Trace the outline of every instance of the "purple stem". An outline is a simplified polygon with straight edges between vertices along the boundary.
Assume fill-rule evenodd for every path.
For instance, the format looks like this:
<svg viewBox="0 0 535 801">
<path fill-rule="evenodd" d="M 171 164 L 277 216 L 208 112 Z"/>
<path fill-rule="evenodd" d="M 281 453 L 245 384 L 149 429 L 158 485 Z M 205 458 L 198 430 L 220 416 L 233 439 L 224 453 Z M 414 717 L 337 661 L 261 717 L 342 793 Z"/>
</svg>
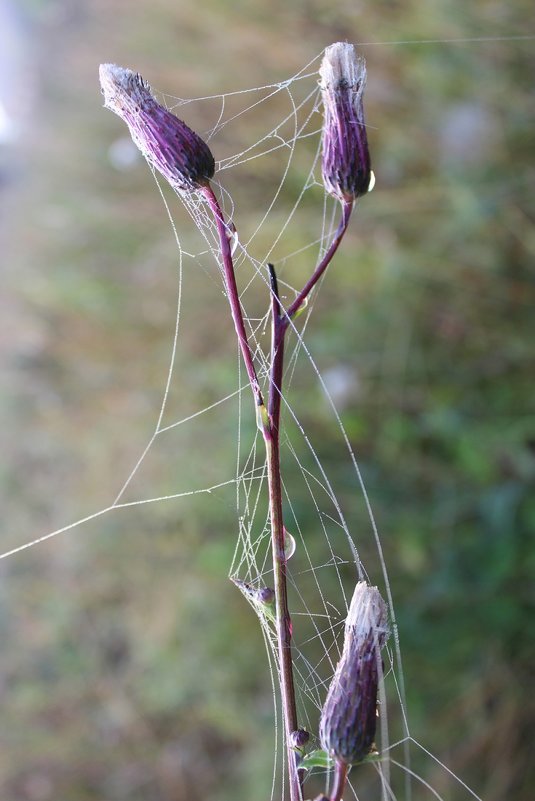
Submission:
<svg viewBox="0 0 535 801">
<path fill-rule="evenodd" d="M 259 410 L 266 449 L 274 576 L 276 607 L 276 626 L 281 676 L 281 694 L 286 742 L 288 750 L 288 770 L 291 801 L 301 801 L 302 797 L 300 780 L 297 768 L 297 756 L 291 745 L 291 733 L 298 729 L 297 720 L 291 642 L 292 625 L 287 600 L 287 589 L 285 543 L 282 504 L 282 486 L 280 470 L 279 431 L 280 403 L 280 388 L 282 377 L 284 338 L 284 327 L 277 295 L 272 302 L 277 308 L 274 320 L 273 346 L 270 379 L 269 411 L 265 407 L 246 332 L 236 283 L 228 230 L 218 201 L 209 183 L 202 190 L 214 215 L 219 236 L 225 283 L 235 328 L 255 401 Z"/>
<path fill-rule="evenodd" d="M 221 208 L 210 184 L 206 184 L 202 189 L 214 216 L 219 236 L 225 283 L 233 320 L 238 340 L 256 405 L 260 407 L 264 406 L 263 398 L 253 361 L 244 322 L 235 276 L 229 236 L 230 232 L 225 222 Z"/>
<path fill-rule="evenodd" d="M 347 780 L 349 765 L 339 760 L 336 760 L 334 781 L 332 790 L 329 801 L 341 801 Z"/>
<path fill-rule="evenodd" d="M 287 576 L 280 459 L 280 424 L 285 336 L 291 320 L 301 308 L 309 293 L 323 274 L 334 255 L 347 229 L 353 205 L 353 201 L 344 201 L 341 221 L 329 249 L 307 283 L 286 312 L 280 301 L 276 277 L 273 266 L 269 264 L 272 301 L 272 339 L 270 363 L 268 408 L 265 407 L 245 327 L 235 276 L 228 228 L 218 201 L 211 187 L 208 183 L 202 190 L 214 216 L 219 236 L 225 283 L 233 320 L 255 402 L 259 410 L 266 450 L 269 500 L 276 608 L 276 628 L 281 676 L 281 695 L 287 751 L 290 794 L 291 801 L 302 801 L 301 777 L 298 768 L 297 755 L 291 745 L 291 734 L 298 729 L 292 655 L 292 625 L 287 596 Z"/>
<path fill-rule="evenodd" d="M 312 289 L 324 273 L 335 254 L 347 229 L 353 206 L 353 200 L 343 202 L 342 217 L 330 246 L 309 280 L 286 312 L 280 301 L 276 276 L 273 265 L 268 265 L 270 278 L 272 302 L 272 338 L 269 381 L 268 414 L 269 427 L 264 431 L 267 459 L 275 591 L 277 616 L 277 635 L 281 676 L 281 691 L 287 743 L 291 733 L 297 729 L 297 721 L 291 640 L 292 636 L 292 623 L 287 600 L 287 578 L 285 548 L 285 533 L 282 503 L 282 486 L 280 460 L 280 419 L 284 365 L 285 336 L 291 320 L 299 310 Z M 296 752 L 289 746 L 288 755 L 291 801 L 298 801 L 302 796 L 301 782 L 304 777 L 298 772 Z"/>
<path fill-rule="evenodd" d="M 314 272 L 301 291 L 288 309 L 286 315 L 285 327 L 287 327 L 290 321 L 299 311 L 310 292 L 316 284 L 325 271 L 336 252 L 341 241 L 347 229 L 353 207 L 353 200 L 344 200 L 342 203 L 342 217 L 334 237 L 328 249 L 319 265 L 316 268 Z"/>
<path fill-rule="evenodd" d="M 280 462 L 280 418 L 282 383 L 284 362 L 285 316 L 280 301 L 275 271 L 272 265 L 268 265 L 270 276 L 272 303 L 272 332 L 269 383 L 268 414 L 269 427 L 264 436 L 266 447 L 272 541 L 272 551 L 276 605 L 276 623 L 280 670 L 281 674 L 281 694 L 285 726 L 290 788 L 290 799 L 297 801 L 302 798 L 301 781 L 297 765 L 297 754 L 291 746 L 290 734 L 298 729 L 293 670 L 292 647 L 292 621 L 288 606 L 287 585 L 286 535 L 283 518 L 281 469 Z"/>
</svg>

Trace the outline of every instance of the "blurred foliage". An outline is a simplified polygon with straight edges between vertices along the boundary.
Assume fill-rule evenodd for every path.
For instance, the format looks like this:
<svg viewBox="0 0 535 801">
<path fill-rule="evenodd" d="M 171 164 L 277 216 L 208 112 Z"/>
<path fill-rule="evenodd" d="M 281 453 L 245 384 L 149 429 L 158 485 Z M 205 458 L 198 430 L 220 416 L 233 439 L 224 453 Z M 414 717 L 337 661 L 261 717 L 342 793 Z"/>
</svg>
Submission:
<svg viewBox="0 0 535 801">
<path fill-rule="evenodd" d="M 152 433 L 159 409 L 174 331 L 177 251 L 163 206 L 144 164 L 120 173 L 109 165 L 108 147 L 124 133 L 113 116 L 100 109 L 97 64 L 110 60 L 137 68 L 158 88 L 188 98 L 264 84 L 292 75 L 333 40 L 368 42 L 441 40 L 437 43 L 363 46 L 370 72 L 366 107 L 378 188 L 360 206 L 344 246 L 317 299 L 307 341 L 324 377 L 342 377 L 352 390 L 338 401 L 379 521 L 400 627 L 413 733 L 487 801 L 532 798 L 529 751 L 534 735 L 527 673 L 533 658 L 534 476 L 535 435 L 531 365 L 533 314 L 533 42 L 507 38 L 528 32 L 532 7 L 524 0 L 508 6 L 489 0 L 415 2 L 292 2 L 152 2 L 28 0 L 6 5 L 24 66 L 14 90 L 21 133 L 16 143 L 0 145 L 1 234 L 5 241 L 2 356 L 7 380 L 2 405 L 3 551 L 111 505 Z M 1 563 L 2 709 L 0 784 L 4 801 L 184 801 L 268 797 L 273 759 L 273 708 L 267 665 L 256 620 L 226 576 L 235 546 L 234 489 L 112 512 Z M 185 302 L 169 423 L 219 399 L 236 387 L 235 343 L 216 275 L 189 267 L 184 271 Z M 219 482 L 233 475 L 237 425 L 234 407 L 219 410 L 159 439 L 127 498 L 159 496 Z M 357 533 L 369 525 L 315 377 L 299 370 L 289 396 L 301 413 Z M 222 176 L 237 202 L 240 230 L 254 229 L 254 207 L 273 179 L 269 163 L 258 175 L 255 164 L 237 186 L 231 171 Z M 318 236 L 305 207 L 284 242 L 289 251 Z M 464 798 L 441 768 L 425 777 L 446 799 Z M 184 248 L 200 249 L 190 222 L 170 196 Z M 188 123 L 203 132 L 214 122 L 207 105 L 187 105 Z M 256 139 L 255 123 L 235 132 L 242 142 L 221 140 L 218 157 Z M 306 496 L 295 494 L 300 525 L 313 529 L 318 519 Z M 307 173 L 296 171 L 286 183 L 288 210 Z M 375 570 L 371 538 L 364 536 L 362 557 Z M 451 43 L 448 39 L 502 36 L 502 41 Z M 266 243 L 281 222 L 275 217 L 263 228 Z M 258 132 L 266 127 L 259 107 Z"/>
</svg>

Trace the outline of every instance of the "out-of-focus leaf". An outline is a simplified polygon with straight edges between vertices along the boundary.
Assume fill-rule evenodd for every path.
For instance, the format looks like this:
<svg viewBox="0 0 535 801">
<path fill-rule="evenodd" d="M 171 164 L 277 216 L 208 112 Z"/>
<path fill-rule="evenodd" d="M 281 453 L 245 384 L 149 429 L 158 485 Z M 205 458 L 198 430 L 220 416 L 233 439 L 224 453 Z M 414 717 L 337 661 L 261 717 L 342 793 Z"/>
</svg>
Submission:
<svg viewBox="0 0 535 801">
<path fill-rule="evenodd" d="M 304 768 L 308 770 L 315 768 L 321 768 L 327 770 L 331 769 L 334 765 L 334 761 L 323 749 L 318 749 L 304 756 L 302 760 L 299 764 L 299 768 Z"/>
</svg>

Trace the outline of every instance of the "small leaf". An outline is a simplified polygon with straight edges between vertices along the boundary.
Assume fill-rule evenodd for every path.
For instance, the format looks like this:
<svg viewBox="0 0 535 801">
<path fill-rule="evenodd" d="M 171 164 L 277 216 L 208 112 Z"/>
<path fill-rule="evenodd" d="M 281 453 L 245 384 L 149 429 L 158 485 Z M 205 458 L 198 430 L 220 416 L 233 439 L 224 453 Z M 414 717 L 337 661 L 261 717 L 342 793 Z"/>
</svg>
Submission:
<svg viewBox="0 0 535 801">
<path fill-rule="evenodd" d="M 323 750 L 319 749 L 309 753 L 305 756 L 303 758 L 299 765 L 299 768 L 303 768 L 308 770 L 315 768 L 331 769 L 334 765 L 334 760 Z"/>
</svg>

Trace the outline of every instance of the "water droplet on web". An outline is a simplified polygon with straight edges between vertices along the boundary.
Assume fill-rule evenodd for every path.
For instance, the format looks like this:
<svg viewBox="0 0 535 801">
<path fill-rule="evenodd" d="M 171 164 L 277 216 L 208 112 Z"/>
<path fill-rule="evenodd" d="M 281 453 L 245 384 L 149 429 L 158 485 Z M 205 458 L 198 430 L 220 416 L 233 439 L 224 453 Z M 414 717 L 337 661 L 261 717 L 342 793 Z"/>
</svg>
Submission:
<svg viewBox="0 0 535 801">
<path fill-rule="evenodd" d="M 288 560 L 292 557 L 295 552 L 296 548 L 296 541 L 294 537 L 285 529 L 285 552 L 286 560 Z"/>
</svg>

